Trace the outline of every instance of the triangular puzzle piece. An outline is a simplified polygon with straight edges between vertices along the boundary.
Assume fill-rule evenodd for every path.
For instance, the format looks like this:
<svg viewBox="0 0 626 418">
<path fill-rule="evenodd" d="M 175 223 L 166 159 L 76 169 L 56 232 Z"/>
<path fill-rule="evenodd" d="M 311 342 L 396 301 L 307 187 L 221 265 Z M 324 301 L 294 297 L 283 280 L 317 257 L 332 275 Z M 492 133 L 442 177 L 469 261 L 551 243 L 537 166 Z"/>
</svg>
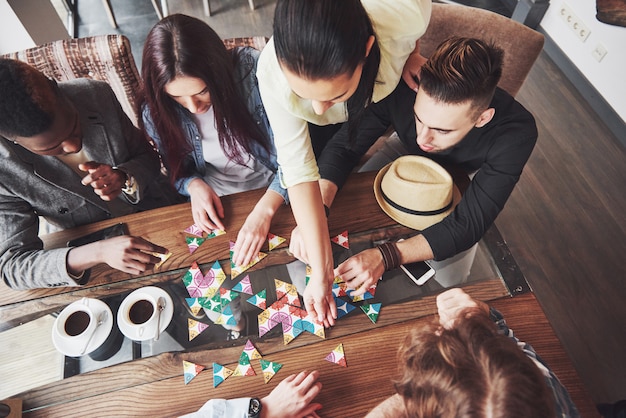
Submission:
<svg viewBox="0 0 626 418">
<path fill-rule="evenodd" d="M 204 279 L 205 286 L 208 286 L 208 289 L 204 292 L 206 297 L 211 297 L 218 292 L 219 288 L 226 279 L 226 275 L 223 270 L 219 262 L 220 261 L 215 261 L 208 272 L 205 274 Z"/>
<path fill-rule="evenodd" d="M 256 375 L 256 374 L 251 364 L 251 360 L 247 352 L 244 350 L 240 356 L 238 364 L 236 368 L 233 373 L 233 376 L 252 376 Z"/>
<path fill-rule="evenodd" d="M 221 305 L 224 307 L 234 300 L 235 298 L 239 296 L 239 293 L 230 289 L 220 288 L 219 291 L 220 291 L 220 295 Z"/>
<path fill-rule="evenodd" d="M 184 232 L 185 232 L 191 235 L 202 238 L 203 236 L 203 231 L 200 227 L 195 224 L 193 224 L 185 229 Z"/>
<path fill-rule="evenodd" d="M 252 342 L 248 339 L 245 346 L 242 354 L 245 353 L 248 357 L 251 360 L 263 358 L 259 352 Z"/>
<path fill-rule="evenodd" d="M 209 325 L 192 319 L 188 317 L 188 323 L 189 341 L 193 340 L 196 337 L 205 330 L 209 327 Z"/>
<path fill-rule="evenodd" d="M 208 234 L 207 239 L 208 239 L 212 238 L 226 234 L 226 231 L 218 229 L 214 229 Z"/>
<path fill-rule="evenodd" d="M 260 358 L 260 362 L 265 383 L 267 384 L 278 371 L 282 368 L 282 364 L 261 359 Z"/>
<path fill-rule="evenodd" d="M 217 363 L 213 363 L 213 377 L 214 387 L 216 387 L 233 374 L 233 370 L 225 367 Z"/>
<path fill-rule="evenodd" d="M 277 299 L 281 299 L 286 296 L 289 296 L 289 301 L 286 303 L 292 304 L 296 306 L 301 306 L 298 298 L 298 294 L 296 286 L 294 285 L 275 278 L 274 280 L 275 284 L 276 294 Z"/>
<path fill-rule="evenodd" d="M 286 239 L 282 237 L 275 235 L 271 233 L 268 233 L 268 243 L 269 251 L 271 251 L 275 248 L 277 247 L 281 244 L 286 241 Z"/>
<path fill-rule="evenodd" d="M 321 338 L 325 339 L 325 330 L 323 325 L 316 322 L 310 314 L 308 314 L 302 318 L 301 323 L 301 327 L 303 330 L 313 334 Z"/>
<path fill-rule="evenodd" d="M 338 319 L 344 316 L 355 309 L 356 309 L 356 307 L 348 302 L 344 300 L 335 297 L 335 301 L 337 309 L 337 319 Z"/>
<path fill-rule="evenodd" d="M 188 270 L 184 275 L 182 279 L 183 283 L 187 289 L 190 297 L 194 298 L 203 297 L 203 290 L 198 287 L 197 283 L 201 283 L 203 277 L 202 273 L 199 268 L 198 264 L 194 261 L 191 266 Z"/>
<path fill-rule="evenodd" d="M 246 275 L 241 281 L 234 286 L 233 286 L 232 290 L 242 293 L 251 294 L 253 294 L 253 292 L 251 284 L 249 275 Z"/>
<path fill-rule="evenodd" d="M 294 339 L 300 335 L 303 331 L 302 324 L 302 319 L 298 316 L 291 316 L 291 321 L 283 321 L 282 325 L 283 335 L 283 339 L 284 345 L 288 344 Z"/>
<path fill-rule="evenodd" d="M 368 290 L 364 294 L 356 296 L 352 296 L 353 291 L 355 290 L 347 289 L 346 292 L 347 296 L 351 298 L 352 302 L 357 302 L 367 300 L 375 298 L 374 297 Z"/>
<path fill-rule="evenodd" d="M 223 325 L 237 325 L 237 321 L 234 316 L 231 308 L 229 304 L 228 306 L 225 307 L 221 313 L 214 322 L 214 324 Z"/>
<path fill-rule="evenodd" d="M 343 344 L 341 343 L 330 353 L 325 357 L 325 360 L 339 365 L 345 367 L 347 367 L 347 365 L 344 352 Z"/>
<path fill-rule="evenodd" d="M 264 289 L 246 300 L 251 304 L 254 305 L 261 309 L 265 310 L 267 306 L 266 305 L 266 289 Z"/>
<path fill-rule="evenodd" d="M 260 252 L 258 254 L 251 262 L 244 266 L 236 266 L 232 260 L 233 254 L 233 250 L 235 243 L 231 241 L 230 244 L 230 252 L 231 274 L 231 280 L 248 269 L 256 264 L 260 261 L 267 256 L 267 254 Z"/>
<path fill-rule="evenodd" d="M 183 360 L 184 378 L 185 385 L 187 384 L 196 376 L 203 370 L 205 369 L 205 367 L 200 365 Z"/>
<path fill-rule="evenodd" d="M 206 313 L 207 309 L 209 311 L 221 313 L 223 308 L 221 301 L 221 297 L 219 293 L 216 294 L 209 298 L 199 298 L 199 302 L 205 310 Z"/>
<path fill-rule="evenodd" d="M 348 233 L 347 229 L 340 234 L 336 236 L 331 238 L 331 241 L 347 249 L 349 249 L 349 244 Z"/>
<path fill-rule="evenodd" d="M 190 254 L 193 254 L 202 243 L 206 240 L 205 238 L 193 237 L 185 237 L 186 241 Z"/>
<path fill-rule="evenodd" d="M 194 316 L 197 316 L 200 311 L 203 307 L 200 301 L 201 298 L 185 298 L 186 301 L 190 309 L 190 310 Z"/>
<path fill-rule="evenodd" d="M 379 303 L 376 303 L 372 304 L 364 304 L 360 306 L 361 310 L 365 313 L 372 322 L 372 323 L 376 323 L 379 315 L 381 306 L 383 304 Z"/>
</svg>

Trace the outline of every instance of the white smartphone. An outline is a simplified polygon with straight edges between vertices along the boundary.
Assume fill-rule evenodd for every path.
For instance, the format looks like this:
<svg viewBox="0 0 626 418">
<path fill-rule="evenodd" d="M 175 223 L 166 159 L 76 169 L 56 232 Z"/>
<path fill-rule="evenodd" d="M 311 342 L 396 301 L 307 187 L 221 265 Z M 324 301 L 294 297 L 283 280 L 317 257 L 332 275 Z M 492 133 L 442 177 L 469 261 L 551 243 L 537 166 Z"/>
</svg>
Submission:
<svg viewBox="0 0 626 418">
<path fill-rule="evenodd" d="M 419 286 L 424 284 L 431 278 L 435 275 L 435 271 L 428 263 L 424 261 L 420 261 L 399 266 L 413 282 Z"/>
</svg>

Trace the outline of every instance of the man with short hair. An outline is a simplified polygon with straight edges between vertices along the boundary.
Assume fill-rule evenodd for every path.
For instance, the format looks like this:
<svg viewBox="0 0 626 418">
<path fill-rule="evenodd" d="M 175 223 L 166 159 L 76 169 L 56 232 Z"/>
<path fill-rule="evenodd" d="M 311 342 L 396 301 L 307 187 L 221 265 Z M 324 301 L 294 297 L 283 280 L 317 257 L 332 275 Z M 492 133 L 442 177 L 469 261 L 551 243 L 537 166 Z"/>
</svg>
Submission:
<svg viewBox="0 0 626 418">
<path fill-rule="evenodd" d="M 0 269 L 2 278 L 11 288 L 20 289 L 79 285 L 87 282 L 90 268 L 99 263 L 105 263 L 116 269 L 135 274 L 151 269 L 160 259 L 143 251 L 162 253 L 167 250 L 139 237 L 121 236 L 77 247 L 45 250 L 38 236 L 40 216 L 58 228 L 65 229 L 144 210 L 181 202 L 180 197 L 161 174 L 157 154 L 127 117 L 108 84 L 100 81 L 81 79 L 57 83 L 27 64 L 16 60 L 0 59 L 0 225 Z"/>
<path fill-rule="evenodd" d="M 392 243 L 383 250 L 395 252 L 395 259 L 402 264 L 424 260 L 445 260 L 471 249 L 481 238 L 500 212 L 518 180 L 535 144 L 538 135 L 534 118 L 526 109 L 505 91 L 497 87 L 502 72 L 503 50 L 478 39 L 453 37 L 443 42 L 421 69 L 417 94 L 402 81 L 394 92 L 379 103 L 371 104 L 359 125 L 355 140 L 351 142 L 345 127 L 327 144 L 318 160 L 321 176 L 320 185 L 325 206 L 330 206 L 338 190 L 365 153 L 391 125 L 397 133 L 362 167 L 361 171 L 375 170 L 405 154 L 424 156 L 442 165 L 459 167 L 473 177 L 461 200 L 452 213 L 439 222 L 420 231 L 418 235 L 397 243 Z M 376 282 L 386 270 L 398 266 L 384 266 L 383 251 L 375 248 L 359 253 L 338 266 L 336 271 L 359 295 Z"/>
</svg>

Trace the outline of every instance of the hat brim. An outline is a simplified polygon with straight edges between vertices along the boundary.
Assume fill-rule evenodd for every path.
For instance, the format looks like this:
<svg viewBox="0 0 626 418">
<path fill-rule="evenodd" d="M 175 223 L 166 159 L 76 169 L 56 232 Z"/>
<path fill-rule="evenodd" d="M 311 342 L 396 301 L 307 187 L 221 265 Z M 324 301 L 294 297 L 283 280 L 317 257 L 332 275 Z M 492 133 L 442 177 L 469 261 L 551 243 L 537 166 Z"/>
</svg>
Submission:
<svg viewBox="0 0 626 418">
<path fill-rule="evenodd" d="M 462 196 L 457 186 L 453 182 L 453 202 L 450 209 L 440 214 L 427 216 L 421 215 L 414 215 L 405 213 L 393 207 L 384 200 L 381 188 L 382 179 L 393 163 L 389 163 L 381 169 L 379 171 L 375 178 L 373 187 L 376 200 L 383 211 L 391 218 L 402 225 L 417 230 L 423 230 L 439 222 L 449 215 L 460 201 Z"/>
</svg>

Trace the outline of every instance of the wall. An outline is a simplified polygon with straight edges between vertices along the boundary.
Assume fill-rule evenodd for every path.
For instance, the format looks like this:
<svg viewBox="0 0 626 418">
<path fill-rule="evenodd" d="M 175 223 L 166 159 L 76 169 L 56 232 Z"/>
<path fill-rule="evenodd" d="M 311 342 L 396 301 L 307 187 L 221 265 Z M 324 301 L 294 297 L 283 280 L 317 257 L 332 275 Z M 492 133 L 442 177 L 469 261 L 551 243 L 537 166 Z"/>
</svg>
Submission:
<svg viewBox="0 0 626 418">
<path fill-rule="evenodd" d="M 0 54 L 17 51 L 61 39 L 65 39 L 69 37 L 68 33 L 51 2 L 46 0 L 0 0 Z"/>
<path fill-rule="evenodd" d="M 626 82 L 625 78 L 626 68 L 626 27 L 622 27 L 605 24 L 596 19 L 596 3 L 592 0 L 552 0 L 548 9 L 540 24 L 541 28 L 556 44 L 619 116 L 626 124 Z M 560 16 L 560 11 L 563 4 L 567 5 L 572 12 L 589 28 L 590 33 L 585 42 L 581 42 Z M 597 62 L 591 54 L 598 44 L 602 44 L 608 52 L 601 62 Z"/>
</svg>

